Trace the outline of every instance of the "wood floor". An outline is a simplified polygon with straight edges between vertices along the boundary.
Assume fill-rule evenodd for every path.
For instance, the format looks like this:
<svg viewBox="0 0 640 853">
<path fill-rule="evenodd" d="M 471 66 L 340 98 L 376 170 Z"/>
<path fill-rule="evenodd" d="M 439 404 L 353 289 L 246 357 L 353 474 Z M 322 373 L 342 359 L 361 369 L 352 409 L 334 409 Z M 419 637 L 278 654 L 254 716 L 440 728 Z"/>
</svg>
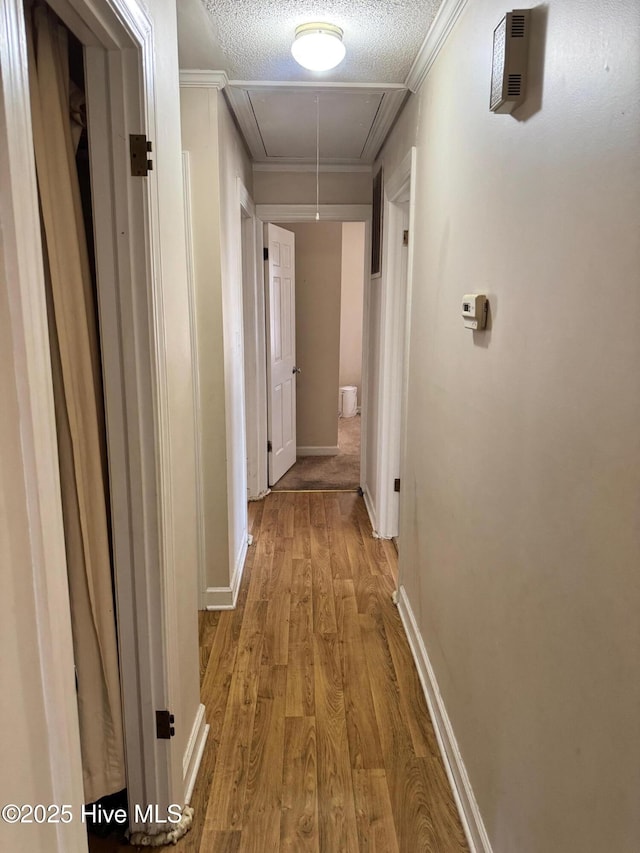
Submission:
<svg viewBox="0 0 640 853">
<path fill-rule="evenodd" d="M 253 538 L 236 611 L 200 613 L 200 640 L 202 697 L 211 729 L 192 803 L 196 812 L 194 829 L 173 848 L 178 853 L 230 853 L 234 851 L 317 853 L 420 853 L 428 851 L 455 853 L 468 850 L 411 655 L 391 596 L 395 587 L 396 553 L 392 543 L 374 539 L 362 500 L 356 493 L 272 493 L 263 502 L 249 504 Z"/>
</svg>

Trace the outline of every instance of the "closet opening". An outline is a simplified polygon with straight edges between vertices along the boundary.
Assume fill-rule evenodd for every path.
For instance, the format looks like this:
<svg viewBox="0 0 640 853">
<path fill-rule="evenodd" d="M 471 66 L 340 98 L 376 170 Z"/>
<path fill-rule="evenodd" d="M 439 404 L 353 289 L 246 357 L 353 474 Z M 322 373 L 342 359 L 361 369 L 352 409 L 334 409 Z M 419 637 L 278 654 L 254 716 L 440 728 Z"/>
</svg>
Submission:
<svg viewBox="0 0 640 853">
<path fill-rule="evenodd" d="M 52 378 L 73 642 L 85 805 L 95 804 L 99 820 L 86 819 L 90 846 L 92 833 L 104 837 L 116 830 L 123 835 L 127 827 L 104 819 L 105 810 L 127 807 L 125 752 L 116 609 L 111 506 L 94 229 L 90 147 L 87 119 L 84 47 L 47 4 L 30 0 L 25 4 L 32 120 L 41 226 Z"/>
</svg>

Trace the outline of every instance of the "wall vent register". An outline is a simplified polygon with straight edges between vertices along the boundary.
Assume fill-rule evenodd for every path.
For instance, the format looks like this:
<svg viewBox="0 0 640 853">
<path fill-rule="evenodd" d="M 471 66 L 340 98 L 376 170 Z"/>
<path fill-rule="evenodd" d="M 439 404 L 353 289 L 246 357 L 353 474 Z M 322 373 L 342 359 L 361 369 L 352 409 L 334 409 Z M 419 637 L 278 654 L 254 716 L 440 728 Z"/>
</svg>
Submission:
<svg viewBox="0 0 640 853">
<path fill-rule="evenodd" d="M 490 110 L 497 113 L 509 113 L 522 104 L 526 96 L 530 29 L 530 9 L 508 12 L 494 31 L 490 104 Z"/>
</svg>

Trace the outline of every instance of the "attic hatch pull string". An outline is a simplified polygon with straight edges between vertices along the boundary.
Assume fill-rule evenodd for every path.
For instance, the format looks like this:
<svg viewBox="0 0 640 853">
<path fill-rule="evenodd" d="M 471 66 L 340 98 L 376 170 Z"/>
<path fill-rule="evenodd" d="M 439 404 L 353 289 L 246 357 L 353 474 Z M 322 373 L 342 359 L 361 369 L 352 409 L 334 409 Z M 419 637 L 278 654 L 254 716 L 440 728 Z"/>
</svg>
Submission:
<svg viewBox="0 0 640 853">
<path fill-rule="evenodd" d="M 319 96 L 316 96 L 316 170 L 316 214 L 315 218 L 318 222 L 320 218 L 319 209 Z"/>
</svg>

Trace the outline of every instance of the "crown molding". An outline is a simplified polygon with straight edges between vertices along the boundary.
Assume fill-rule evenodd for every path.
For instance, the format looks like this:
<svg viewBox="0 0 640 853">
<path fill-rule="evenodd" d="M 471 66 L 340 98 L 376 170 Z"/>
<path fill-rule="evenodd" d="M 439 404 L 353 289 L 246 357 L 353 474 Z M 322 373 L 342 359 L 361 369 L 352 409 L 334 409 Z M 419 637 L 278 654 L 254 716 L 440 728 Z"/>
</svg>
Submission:
<svg viewBox="0 0 640 853">
<path fill-rule="evenodd" d="M 460 15 L 469 0 L 444 0 L 413 63 L 406 80 L 406 87 L 413 93 L 418 92 Z"/>
<path fill-rule="evenodd" d="M 222 71 L 191 69 L 181 69 L 179 73 L 179 83 L 182 88 L 213 88 L 221 90 L 228 86 L 229 82 L 226 72 Z"/>
</svg>

